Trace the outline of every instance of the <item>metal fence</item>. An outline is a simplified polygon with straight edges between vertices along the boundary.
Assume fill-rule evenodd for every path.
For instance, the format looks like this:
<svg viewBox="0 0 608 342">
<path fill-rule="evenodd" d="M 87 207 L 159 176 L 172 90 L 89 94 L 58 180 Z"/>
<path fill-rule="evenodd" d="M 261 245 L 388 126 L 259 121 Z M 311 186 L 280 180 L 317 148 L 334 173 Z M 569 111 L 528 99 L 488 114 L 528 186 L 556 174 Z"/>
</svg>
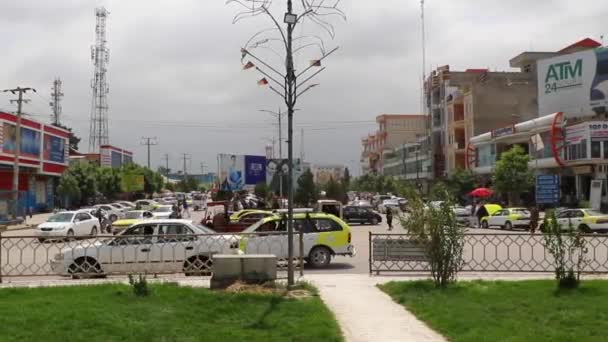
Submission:
<svg viewBox="0 0 608 342">
<path fill-rule="evenodd" d="M 278 233 L 249 233 L 245 234 L 163 235 L 129 235 L 88 237 L 83 239 L 76 239 L 65 237 L 55 237 L 41 241 L 37 236 L 0 236 L 0 282 L 3 277 L 62 276 L 86 277 L 112 275 L 122 275 L 135 273 L 158 274 L 180 273 L 188 275 L 210 275 L 213 271 L 213 256 L 217 254 L 272 254 L 278 257 L 279 277 L 286 277 L 288 249 L 288 239 L 286 234 Z M 303 273 L 303 246 L 301 234 L 294 234 L 294 267 Z"/>
<path fill-rule="evenodd" d="M 543 234 L 516 233 L 514 234 L 502 233 L 477 234 L 465 234 L 463 249 L 463 263 L 461 271 L 482 272 L 554 272 L 554 259 L 545 247 Z M 430 268 L 423 247 L 415 243 L 414 236 L 409 234 L 379 234 L 369 233 L 369 274 L 384 272 L 428 272 Z M 582 269 L 584 273 L 608 273 L 608 235 L 589 234 L 583 236 L 586 241 L 586 249 L 584 255 L 584 263 Z M 574 262 L 572 254 L 568 262 Z"/>
</svg>

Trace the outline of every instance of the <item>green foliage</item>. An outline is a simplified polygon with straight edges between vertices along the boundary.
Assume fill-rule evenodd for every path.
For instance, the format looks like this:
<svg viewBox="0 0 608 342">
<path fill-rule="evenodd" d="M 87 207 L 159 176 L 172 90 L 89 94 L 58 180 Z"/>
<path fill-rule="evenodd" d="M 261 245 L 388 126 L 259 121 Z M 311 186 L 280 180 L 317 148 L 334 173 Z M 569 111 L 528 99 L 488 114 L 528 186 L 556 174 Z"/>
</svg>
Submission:
<svg viewBox="0 0 608 342">
<path fill-rule="evenodd" d="M 213 201 L 224 201 L 231 200 L 233 196 L 233 193 L 230 191 L 220 190 L 213 194 L 212 197 Z"/>
<path fill-rule="evenodd" d="M 344 203 L 348 201 L 348 197 L 345 189 L 343 185 L 335 180 L 331 177 L 325 186 L 326 198 L 333 199 Z"/>
<path fill-rule="evenodd" d="M 295 193 L 294 198 L 295 202 L 299 204 L 304 206 L 308 206 L 314 203 L 318 200 L 318 193 L 317 188 L 314 182 L 314 177 L 310 169 L 306 169 L 298 179 L 297 182 L 298 186 Z"/>
<path fill-rule="evenodd" d="M 266 182 L 264 181 L 256 184 L 254 188 L 254 194 L 260 198 L 265 199 L 266 199 L 269 194 L 269 188 Z"/>
<path fill-rule="evenodd" d="M 587 251 L 585 239 L 582 232 L 570 223 L 565 230 L 557 220 L 553 211 L 550 211 L 545 217 L 543 224 L 543 229 L 544 245 L 546 249 L 552 256 L 554 261 L 555 275 L 557 282 L 558 288 L 577 288 L 580 282 L 580 274 L 587 261 L 585 255 Z"/>
<path fill-rule="evenodd" d="M 351 177 L 350 172 L 348 168 L 345 168 L 343 176 L 342 181 L 343 186 L 348 190 L 350 185 L 351 179 Z"/>
<path fill-rule="evenodd" d="M 450 175 L 446 181 L 446 185 L 450 190 L 454 194 L 459 197 L 463 196 L 469 193 L 473 190 L 478 187 L 478 181 L 477 176 L 472 170 L 468 169 L 462 169 L 458 168 Z"/>
<path fill-rule="evenodd" d="M 70 128 L 60 123 L 58 124 L 53 124 L 54 126 L 59 127 L 65 129 L 69 131 L 69 144 L 70 148 L 77 151 L 78 150 L 78 146 L 81 140 L 81 138 L 79 138 L 73 133 L 72 128 Z"/>
<path fill-rule="evenodd" d="M 517 205 L 519 201 L 519 194 L 527 191 L 534 185 L 534 177 L 532 171 L 528 169 L 529 156 L 522 147 L 515 145 L 512 149 L 503 153 L 497 162 L 492 179 L 495 187 L 499 192 L 508 195 L 509 205 Z"/>
<path fill-rule="evenodd" d="M 132 286 L 133 292 L 136 296 L 141 297 L 145 297 L 149 295 L 150 294 L 150 290 L 147 283 L 146 276 L 142 274 L 139 274 L 137 279 L 131 274 L 128 275 L 129 280 L 129 284 Z"/>
<path fill-rule="evenodd" d="M 116 195 L 122 192 L 121 185 L 121 171 L 118 169 L 106 167 L 101 167 L 97 169 L 97 179 L 98 191 L 105 195 L 109 199 L 114 199 Z"/>
<path fill-rule="evenodd" d="M 69 167 L 69 169 L 61 176 L 64 177 L 70 176 L 75 179 L 79 189 L 80 189 L 80 204 L 83 205 L 87 204 L 87 201 L 95 197 L 97 193 L 98 189 L 97 177 L 98 175 L 97 170 L 97 166 L 90 163 L 78 163 Z"/>
<path fill-rule="evenodd" d="M 461 269 L 463 262 L 464 230 L 458 223 L 452 208 L 453 201 L 451 195 L 445 186 L 436 186 L 436 200 L 444 201 L 440 208 L 427 207 L 418 194 L 408 196 L 408 205 L 410 212 L 404 216 L 400 216 L 401 224 L 408 232 L 414 236 L 414 240 L 421 244 L 425 247 L 431 270 L 432 277 L 436 287 L 444 287 L 455 281 L 457 273 Z"/>
<path fill-rule="evenodd" d="M 196 178 L 188 176 L 186 176 L 183 180 L 179 181 L 176 186 L 176 190 L 180 192 L 187 192 L 199 190 L 200 184 L 200 183 Z"/>
<path fill-rule="evenodd" d="M 58 194 L 65 198 L 67 197 L 69 203 L 79 203 L 81 199 L 81 193 L 78 182 L 75 177 L 68 173 L 66 173 L 60 178 L 57 190 Z"/>
<path fill-rule="evenodd" d="M 174 183 L 168 182 L 164 184 L 164 188 L 170 191 L 174 192 L 176 191 L 176 187 Z"/>
</svg>

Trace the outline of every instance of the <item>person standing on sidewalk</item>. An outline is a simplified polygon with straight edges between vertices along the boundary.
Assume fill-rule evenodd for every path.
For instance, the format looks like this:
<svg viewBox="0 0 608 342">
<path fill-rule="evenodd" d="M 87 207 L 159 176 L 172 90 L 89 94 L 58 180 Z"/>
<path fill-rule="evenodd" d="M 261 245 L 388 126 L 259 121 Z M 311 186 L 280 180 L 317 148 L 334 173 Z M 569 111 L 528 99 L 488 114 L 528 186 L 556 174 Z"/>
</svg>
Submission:
<svg viewBox="0 0 608 342">
<path fill-rule="evenodd" d="M 534 234 L 537 228 L 539 219 L 539 210 L 537 206 L 533 206 L 530 210 L 530 231 L 533 235 Z"/>
<path fill-rule="evenodd" d="M 386 211 L 386 220 L 389 228 L 388 229 L 390 232 L 392 229 L 392 221 L 393 217 L 391 208 L 387 206 Z"/>
<path fill-rule="evenodd" d="M 184 199 L 183 202 L 183 216 L 186 217 L 186 214 L 188 218 L 192 217 L 190 216 L 189 207 L 186 199 Z"/>
</svg>

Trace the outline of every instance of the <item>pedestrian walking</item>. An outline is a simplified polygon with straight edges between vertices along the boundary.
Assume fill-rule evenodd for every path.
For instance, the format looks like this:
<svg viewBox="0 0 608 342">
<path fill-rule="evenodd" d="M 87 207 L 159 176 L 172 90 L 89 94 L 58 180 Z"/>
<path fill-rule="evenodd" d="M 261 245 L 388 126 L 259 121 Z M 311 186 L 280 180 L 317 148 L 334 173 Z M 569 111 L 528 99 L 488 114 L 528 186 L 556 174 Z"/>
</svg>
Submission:
<svg viewBox="0 0 608 342">
<path fill-rule="evenodd" d="M 190 217 L 189 207 L 187 201 L 187 200 L 183 200 L 183 215 L 185 218 L 186 214 L 189 219 Z"/>
<path fill-rule="evenodd" d="M 392 211 L 390 207 L 387 207 L 386 210 L 386 220 L 389 228 L 388 229 L 390 232 L 392 229 L 392 222 L 393 216 Z"/>
<path fill-rule="evenodd" d="M 539 210 L 537 206 L 533 206 L 530 210 L 530 231 L 533 235 L 534 234 L 537 228 L 539 219 Z"/>
</svg>

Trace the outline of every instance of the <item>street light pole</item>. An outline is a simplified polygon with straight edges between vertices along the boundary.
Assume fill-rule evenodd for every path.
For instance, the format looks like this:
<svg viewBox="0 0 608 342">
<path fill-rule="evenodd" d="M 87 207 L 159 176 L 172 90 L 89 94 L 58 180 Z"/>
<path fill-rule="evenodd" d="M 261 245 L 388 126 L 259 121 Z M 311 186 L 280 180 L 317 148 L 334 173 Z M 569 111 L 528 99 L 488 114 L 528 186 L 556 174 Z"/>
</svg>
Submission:
<svg viewBox="0 0 608 342">
<path fill-rule="evenodd" d="M 288 124 L 288 182 L 287 186 L 288 190 L 288 211 L 287 215 L 288 249 L 288 286 L 292 286 L 295 284 L 294 277 L 294 270 L 293 259 L 294 255 L 293 232 L 293 199 L 294 195 L 293 188 L 293 117 L 295 101 L 294 89 L 295 78 L 293 60 L 292 41 L 293 27 L 295 21 L 290 20 L 294 15 L 292 11 L 292 0 L 287 0 L 287 12 L 284 20 L 287 24 L 286 79 L 287 87 L 285 97 L 288 113 L 287 112 Z"/>
</svg>

